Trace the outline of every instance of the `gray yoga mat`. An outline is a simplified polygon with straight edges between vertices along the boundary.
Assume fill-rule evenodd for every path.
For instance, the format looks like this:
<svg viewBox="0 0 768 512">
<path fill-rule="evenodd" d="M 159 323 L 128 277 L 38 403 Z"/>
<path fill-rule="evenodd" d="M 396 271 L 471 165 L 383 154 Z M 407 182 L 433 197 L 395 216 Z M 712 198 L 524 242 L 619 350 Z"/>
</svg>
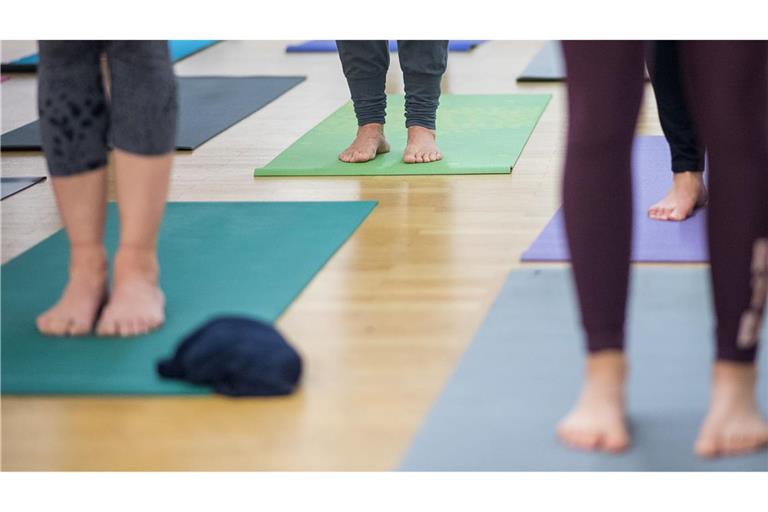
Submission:
<svg viewBox="0 0 768 512">
<path fill-rule="evenodd" d="M 704 269 L 641 269 L 634 269 L 628 321 L 628 356 L 631 366 L 628 394 L 628 412 L 634 444 L 621 456 L 574 451 L 560 444 L 554 433 L 555 425 L 577 398 L 583 362 L 583 351 L 569 269 L 522 270 L 511 273 L 497 300 L 415 438 L 402 463 L 401 470 L 500 471 L 610 470 L 675 471 L 768 471 L 768 452 L 711 460 L 696 457 L 691 450 L 708 403 L 709 375 L 713 350 L 708 271 Z M 762 349 L 758 361 L 761 378 L 758 393 L 763 412 L 768 412 L 768 354 Z M 768 322 L 762 338 L 767 338 Z"/>
<path fill-rule="evenodd" d="M 517 82 L 556 82 L 565 80 L 565 66 L 562 54 L 560 41 L 548 41 L 537 53 L 518 77 Z"/>
<path fill-rule="evenodd" d="M 517 77 L 517 82 L 561 82 L 566 80 L 566 66 L 562 52 L 561 41 L 548 41 L 544 45 L 531 60 L 521 74 Z M 646 80 L 649 80 L 646 70 Z"/>
<path fill-rule="evenodd" d="M 36 184 L 45 180 L 47 177 L 2 177 L 0 180 L 0 200 L 3 200 Z"/>
<path fill-rule="evenodd" d="M 179 77 L 179 118 L 176 150 L 192 150 L 265 106 L 305 80 L 303 76 L 262 76 L 228 77 L 208 76 L 204 77 Z M 39 122 L 35 121 L 2 135 L 0 145 L 3 151 L 32 151 L 41 149 Z"/>
</svg>

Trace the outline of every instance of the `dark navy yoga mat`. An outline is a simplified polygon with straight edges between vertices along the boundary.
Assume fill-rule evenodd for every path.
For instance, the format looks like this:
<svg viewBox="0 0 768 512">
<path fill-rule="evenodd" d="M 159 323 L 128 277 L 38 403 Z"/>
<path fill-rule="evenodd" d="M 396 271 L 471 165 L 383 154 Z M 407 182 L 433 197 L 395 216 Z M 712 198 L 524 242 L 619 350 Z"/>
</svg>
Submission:
<svg viewBox="0 0 768 512">
<path fill-rule="evenodd" d="M 256 76 L 248 77 L 210 77 L 179 77 L 179 118 L 176 150 L 192 150 L 265 106 L 305 80 L 305 77 Z M 32 151 L 41 149 L 41 141 L 38 120 L 2 135 L 1 144 L 3 151 Z"/>
<path fill-rule="evenodd" d="M 325 53 L 337 51 L 335 40 L 311 40 L 302 43 L 289 45 L 285 48 L 287 53 Z M 486 41 L 484 40 L 449 40 L 448 50 L 452 52 L 468 52 Z M 389 49 L 393 52 L 397 51 L 397 41 L 391 40 L 389 43 Z"/>
<path fill-rule="evenodd" d="M 44 181 L 47 177 L 2 177 L 0 180 L 0 200 L 3 200 L 20 192 L 40 182 Z"/>
<path fill-rule="evenodd" d="M 692 217 L 682 222 L 659 221 L 648 218 L 647 211 L 650 206 L 666 195 L 672 181 L 669 146 L 663 136 L 643 136 L 636 138 L 633 151 L 632 166 L 634 187 L 633 208 L 633 235 L 632 261 L 641 262 L 705 262 L 709 260 L 706 233 L 706 214 L 704 209 L 698 209 Z M 521 261 L 569 261 L 570 257 L 565 236 L 563 212 L 560 208 L 528 249 L 522 255 Z"/>
<path fill-rule="evenodd" d="M 209 47 L 219 42 L 216 40 L 169 40 L 169 49 L 172 61 L 177 62 Z M 3 72 L 36 72 L 37 66 L 39 60 L 37 54 L 33 54 L 7 63 L 2 63 L 1 67 Z"/>
<path fill-rule="evenodd" d="M 489 313 L 413 441 L 401 465 L 402 470 L 451 471 L 768 471 L 768 452 L 712 460 L 696 457 L 691 450 L 708 405 L 711 362 L 713 357 L 713 316 L 711 312 L 708 271 L 704 269 L 667 269 L 643 268 L 634 270 L 628 321 L 628 357 L 631 366 L 628 388 L 628 413 L 633 442 L 629 450 L 620 456 L 572 451 L 557 440 L 554 427 L 578 397 L 584 357 L 581 334 L 569 269 L 523 270 L 512 272 Z M 759 370 L 758 399 L 764 413 L 768 413 L 768 351 L 763 346 L 758 361 Z M 764 324 L 762 341 L 768 340 L 768 323 Z"/>
</svg>

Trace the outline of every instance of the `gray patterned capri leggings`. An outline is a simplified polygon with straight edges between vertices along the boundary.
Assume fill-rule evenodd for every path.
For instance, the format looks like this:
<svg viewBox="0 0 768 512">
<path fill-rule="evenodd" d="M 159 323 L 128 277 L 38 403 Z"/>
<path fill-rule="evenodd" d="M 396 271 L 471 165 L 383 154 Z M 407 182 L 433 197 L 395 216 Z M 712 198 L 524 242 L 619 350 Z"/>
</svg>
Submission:
<svg viewBox="0 0 768 512">
<path fill-rule="evenodd" d="M 39 41 L 38 106 L 43 149 L 51 176 L 67 176 L 105 167 L 109 148 L 116 148 L 139 155 L 161 155 L 174 150 L 178 107 L 176 81 L 166 41 Z M 109 73 L 110 91 L 106 94 L 102 75 L 101 54 L 106 54 Z"/>
</svg>

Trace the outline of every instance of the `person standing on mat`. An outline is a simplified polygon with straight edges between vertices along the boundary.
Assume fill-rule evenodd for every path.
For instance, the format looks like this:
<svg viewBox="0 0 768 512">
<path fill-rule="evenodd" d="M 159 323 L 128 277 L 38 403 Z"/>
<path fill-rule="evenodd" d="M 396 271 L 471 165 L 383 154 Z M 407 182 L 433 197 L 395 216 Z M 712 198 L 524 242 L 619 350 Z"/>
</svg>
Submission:
<svg viewBox="0 0 768 512">
<path fill-rule="evenodd" d="M 379 154 L 388 152 L 390 148 L 384 133 L 386 102 L 385 86 L 390 54 L 387 41 L 348 40 L 336 42 L 344 74 L 348 83 L 358 123 L 357 135 L 351 145 L 339 154 L 339 159 L 345 162 L 358 163 L 372 160 Z M 436 142 L 436 116 L 441 91 L 440 83 L 447 66 L 448 41 L 398 41 L 398 53 L 404 79 L 406 124 L 408 137 L 402 160 L 406 163 L 426 163 L 441 160 L 442 156 Z"/>
<path fill-rule="evenodd" d="M 682 221 L 691 216 L 696 208 L 706 205 L 707 199 L 707 189 L 703 178 L 705 150 L 699 142 L 693 119 L 687 107 L 680 70 L 679 45 L 677 41 L 657 41 L 649 47 L 650 51 L 647 60 L 647 66 L 654 90 L 659 117 L 663 131 L 671 150 L 672 160 L 673 184 L 667 195 L 648 209 L 649 217 L 656 220 Z"/>
<path fill-rule="evenodd" d="M 38 102 L 42 143 L 59 211 L 70 245 L 69 280 L 58 303 L 37 318 L 37 328 L 45 334 L 59 336 L 88 334 L 95 328 L 98 335 L 132 336 L 145 333 L 160 326 L 164 320 L 164 297 L 158 282 L 159 270 L 156 251 L 157 236 L 168 192 L 175 139 L 177 116 L 177 89 L 166 41 L 41 41 L 39 45 Z M 110 146 L 115 171 L 120 227 L 119 245 L 114 259 L 112 289 L 108 285 L 108 263 L 104 245 L 108 177 L 106 168 Z M 106 54 L 107 76 L 102 75 L 101 54 Z M 110 80 L 109 94 L 105 93 L 105 79 Z"/>
<path fill-rule="evenodd" d="M 709 151 L 709 183 L 708 234 L 716 321 L 716 358 L 713 365 L 710 405 L 693 450 L 701 456 L 732 455 L 754 451 L 768 445 L 768 425 L 755 400 L 757 378 L 755 360 L 768 287 L 768 96 L 768 41 L 686 41 L 680 43 L 681 67 L 697 130 Z M 625 417 L 624 394 L 627 366 L 623 352 L 632 230 L 631 148 L 644 86 L 644 44 L 640 41 L 573 41 L 563 43 L 568 75 L 568 138 L 563 185 L 565 225 L 588 352 L 584 384 L 576 405 L 557 427 L 558 436 L 570 446 L 590 450 L 621 451 L 630 444 L 630 436 Z"/>
</svg>

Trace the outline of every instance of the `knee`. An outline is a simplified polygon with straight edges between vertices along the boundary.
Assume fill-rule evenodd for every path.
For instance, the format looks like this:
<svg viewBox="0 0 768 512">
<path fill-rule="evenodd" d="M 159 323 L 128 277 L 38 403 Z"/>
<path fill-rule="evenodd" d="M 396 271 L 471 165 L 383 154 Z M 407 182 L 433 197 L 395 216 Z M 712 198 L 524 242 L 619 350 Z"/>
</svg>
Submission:
<svg viewBox="0 0 768 512">
<path fill-rule="evenodd" d="M 437 55 L 421 54 L 413 58 L 401 59 L 401 68 L 404 75 L 441 77 L 444 73 L 446 69 L 446 61 Z"/>
<path fill-rule="evenodd" d="M 602 158 L 611 155 L 629 155 L 632 142 L 632 135 L 628 137 L 614 131 L 602 130 L 596 130 L 593 125 L 590 129 L 584 129 L 576 127 L 569 129 L 567 148 L 569 155 L 576 155 L 583 158 Z"/>
<path fill-rule="evenodd" d="M 404 74 L 440 76 L 445 72 L 447 64 L 447 41 L 403 41 L 399 47 L 399 51 L 401 67 Z"/>
</svg>

